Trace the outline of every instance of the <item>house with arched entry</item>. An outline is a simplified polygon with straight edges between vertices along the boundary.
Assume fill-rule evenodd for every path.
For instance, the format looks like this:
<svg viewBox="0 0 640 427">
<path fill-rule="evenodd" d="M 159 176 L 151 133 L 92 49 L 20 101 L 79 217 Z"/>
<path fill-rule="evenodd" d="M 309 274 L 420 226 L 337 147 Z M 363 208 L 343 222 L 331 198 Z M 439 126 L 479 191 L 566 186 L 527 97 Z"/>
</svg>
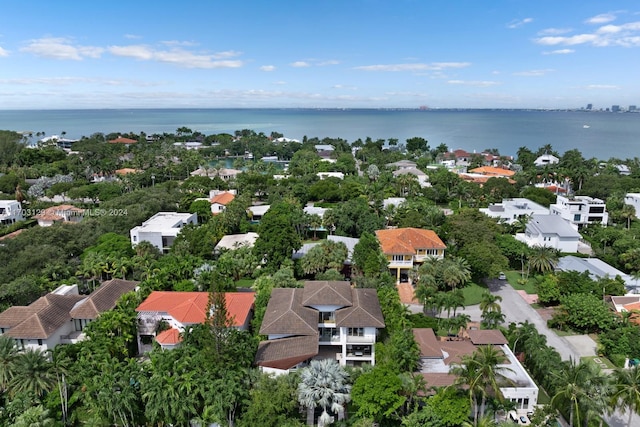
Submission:
<svg viewBox="0 0 640 427">
<path fill-rule="evenodd" d="M 434 231 L 414 228 L 400 228 L 396 229 L 376 230 L 376 235 L 380 243 L 382 251 L 387 258 L 389 265 L 390 273 L 394 276 L 398 282 L 408 282 L 409 274 L 413 267 L 422 263 L 429 258 L 443 259 L 446 246 Z"/>
</svg>

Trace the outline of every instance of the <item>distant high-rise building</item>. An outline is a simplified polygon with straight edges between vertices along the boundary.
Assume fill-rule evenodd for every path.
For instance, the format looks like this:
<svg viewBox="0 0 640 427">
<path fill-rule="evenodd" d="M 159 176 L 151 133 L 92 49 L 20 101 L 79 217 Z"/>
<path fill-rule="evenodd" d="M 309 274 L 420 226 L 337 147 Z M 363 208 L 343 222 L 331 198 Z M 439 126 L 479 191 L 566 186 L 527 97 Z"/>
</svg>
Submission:
<svg viewBox="0 0 640 427">
<path fill-rule="evenodd" d="M 587 103 L 586 110 L 592 110 L 593 106 L 590 102 L 588 105 Z"/>
<path fill-rule="evenodd" d="M 621 110 L 619 105 L 612 105 L 611 110 L 613 112 L 620 112 Z"/>
<path fill-rule="evenodd" d="M 637 109 L 636 105 L 629 105 L 628 110 L 629 112 L 633 112 L 637 111 Z"/>
</svg>

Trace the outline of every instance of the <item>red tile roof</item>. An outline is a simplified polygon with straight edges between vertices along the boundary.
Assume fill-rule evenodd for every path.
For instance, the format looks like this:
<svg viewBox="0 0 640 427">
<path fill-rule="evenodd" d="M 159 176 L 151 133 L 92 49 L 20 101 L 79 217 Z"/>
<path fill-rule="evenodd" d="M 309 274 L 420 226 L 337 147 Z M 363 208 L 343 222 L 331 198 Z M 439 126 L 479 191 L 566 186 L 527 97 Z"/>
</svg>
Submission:
<svg viewBox="0 0 640 427">
<path fill-rule="evenodd" d="M 139 312 L 156 312 L 167 313 L 172 316 L 175 320 L 183 324 L 195 324 L 204 322 L 206 318 L 209 301 L 209 292 L 185 292 L 153 291 L 135 310 Z M 245 324 L 252 308 L 254 303 L 255 295 L 253 292 L 225 292 L 226 307 L 230 319 L 233 319 L 233 325 L 237 327 Z"/>
<path fill-rule="evenodd" d="M 487 166 L 484 166 L 472 169 L 468 172 L 492 176 L 496 176 L 509 177 L 515 175 L 515 172 L 507 169 Z"/>
<path fill-rule="evenodd" d="M 162 345 L 175 345 L 181 342 L 182 340 L 180 331 L 174 328 L 170 328 L 159 333 L 155 338 L 156 342 Z"/>
<path fill-rule="evenodd" d="M 376 231 L 376 235 L 380 243 L 383 253 L 388 254 L 403 254 L 407 255 L 416 254 L 417 249 L 446 249 L 446 246 L 433 230 L 428 230 L 412 228 L 400 228 L 398 229 L 380 230 Z"/>
<path fill-rule="evenodd" d="M 119 137 L 113 140 L 110 140 L 109 143 L 129 144 L 133 144 L 139 142 L 136 140 L 127 138 L 119 136 Z"/>
<path fill-rule="evenodd" d="M 210 200 L 211 204 L 217 203 L 222 205 L 224 206 L 228 205 L 231 201 L 233 201 L 235 197 L 233 193 L 227 192 L 224 192 L 220 193 L 215 196 Z"/>
</svg>

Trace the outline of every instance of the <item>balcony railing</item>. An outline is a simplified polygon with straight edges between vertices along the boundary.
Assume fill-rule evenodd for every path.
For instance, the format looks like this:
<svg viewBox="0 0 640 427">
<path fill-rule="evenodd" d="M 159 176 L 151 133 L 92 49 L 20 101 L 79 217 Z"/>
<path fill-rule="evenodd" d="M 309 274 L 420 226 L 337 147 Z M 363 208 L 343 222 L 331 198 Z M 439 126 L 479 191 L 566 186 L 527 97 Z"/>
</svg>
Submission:
<svg viewBox="0 0 640 427">
<path fill-rule="evenodd" d="M 413 264 L 413 260 L 390 260 L 389 262 L 389 266 L 412 266 Z"/>
<path fill-rule="evenodd" d="M 375 343 L 375 337 L 373 336 L 366 336 L 368 335 L 362 336 L 350 336 L 348 335 L 346 339 L 347 344 L 348 343 Z"/>
</svg>

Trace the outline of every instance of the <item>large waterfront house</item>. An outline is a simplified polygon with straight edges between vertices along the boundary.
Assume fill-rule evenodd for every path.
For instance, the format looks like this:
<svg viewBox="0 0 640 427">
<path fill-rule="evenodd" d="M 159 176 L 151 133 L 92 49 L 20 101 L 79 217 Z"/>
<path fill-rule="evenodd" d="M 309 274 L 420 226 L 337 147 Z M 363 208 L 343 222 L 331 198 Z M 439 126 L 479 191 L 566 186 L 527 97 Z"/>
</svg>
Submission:
<svg viewBox="0 0 640 427">
<path fill-rule="evenodd" d="M 396 229 L 388 229 L 375 231 L 380 244 L 382 251 L 387 258 L 391 274 L 396 277 L 397 282 L 408 282 L 409 272 L 416 266 L 422 263 L 428 258 L 433 258 L 440 259 L 444 258 L 446 246 L 434 231 L 414 228 L 400 228 Z"/>
<path fill-rule="evenodd" d="M 576 196 L 570 197 L 557 195 L 556 203 L 549 206 L 550 214 L 560 216 L 574 225 L 578 230 L 587 225 L 597 223 L 606 226 L 608 221 L 608 214 L 606 210 L 606 205 L 603 200 L 586 196 Z"/>
<path fill-rule="evenodd" d="M 117 302 L 122 295 L 135 289 L 139 282 L 115 279 L 103 283 L 93 292 L 89 295 L 80 295 L 76 285 L 63 285 L 27 306 L 12 306 L 0 314 L 0 334 L 13 338 L 20 349 L 38 349 L 43 351 L 51 350 L 60 344 L 72 344 L 84 339 L 83 330 L 89 322 L 93 321 L 102 313 L 114 308 Z"/>
<path fill-rule="evenodd" d="M 570 223 L 559 216 L 546 214 L 546 215 L 533 214 L 527 222 L 525 232 L 516 234 L 516 239 L 526 243 L 529 247 L 541 246 L 551 247 L 562 252 L 571 253 L 577 253 L 581 236 Z"/>
<path fill-rule="evenodd" d="M 490 217 L 498 219 L 499 221 L 511 224 L 517 221 L 526 221 L 526 218 L 536 214 L 545 215 L 549 213 L 549 209 L 525 198 L 515 198 L 511 199 L 505 199 L 500 203 L 492 204 L 487 207 L 489 208 L 480 208 L 479 211 Z"/>
<path fill-rule="evenodd" d="M 413 330 L 414 337 L 420 349 L 420 362 L 419 371 L 430 387 L 445 387 L 454 384 L 456 376 L 450 372 L 453 367 L 460 364 L 463 356 L 473 354 L 479 346 L 489 345 L 498 348 L 505 356 L 505 362 L 497 365 L 498 383 L 501 392 L 505 399 L 512 402 L 518 415 L 524 415 L 534 410 L 537 404 L 538 388 L 511 350 L 505 337 L 499 330 L 490 330 L 468 329 L 454 337 L 437 337 L 432 328 L 418 328 Z"/>
<path fill-rule="evenodd" d="M 19 221 L 23 220 L 22 209 L 21 203 L 16 200 L 0 200 L 0 225 L 9 225 Z"/>
<path fill-rule="evenodd" d="M 336 359 L 341 365 L 358 366 L 365 364 L 375 365 L 375 344 L 378 330 L 385 326 L 376 290 L 368 288 L 353 288 L 349 282 L 317 281 L 307 281 L 303 288 L 274 288 L 270 297 L 259 332 L 269 338 L 259 344 L 255 362 L 263 372 L 279 374 L 304 366 L 312 359 Z"/>
<path fill-rule="evenodd" d="M 182 339 L 181 334 L 190 326 L 204 323 L 207 318 L 212 312 L 213 308 L 210 303 L 210 292 L 188 292 L 154 291 L 136 308 L 138 315 L 138 347 L 141 353 L 149 351 L 154 340 L 162 349 L 172 349 L 179 345 Z M 253 311 L 255 296 L 254 292 L 228 292 L 224 294 L 228 319 L 234 327 L 240 330 L 248 330 Z"/>
<path fill-rule="evenodd" d="M 143 241 L 147 241 L 164 253 L 168 252 L 175 239 L 185 225 L 190 224 L 197 224 L 197 214 L 193 213 L 159 212 L 140 225 L 135 227 L 130 230 L 131 245 L 135 246 Z"/>
</svg>

